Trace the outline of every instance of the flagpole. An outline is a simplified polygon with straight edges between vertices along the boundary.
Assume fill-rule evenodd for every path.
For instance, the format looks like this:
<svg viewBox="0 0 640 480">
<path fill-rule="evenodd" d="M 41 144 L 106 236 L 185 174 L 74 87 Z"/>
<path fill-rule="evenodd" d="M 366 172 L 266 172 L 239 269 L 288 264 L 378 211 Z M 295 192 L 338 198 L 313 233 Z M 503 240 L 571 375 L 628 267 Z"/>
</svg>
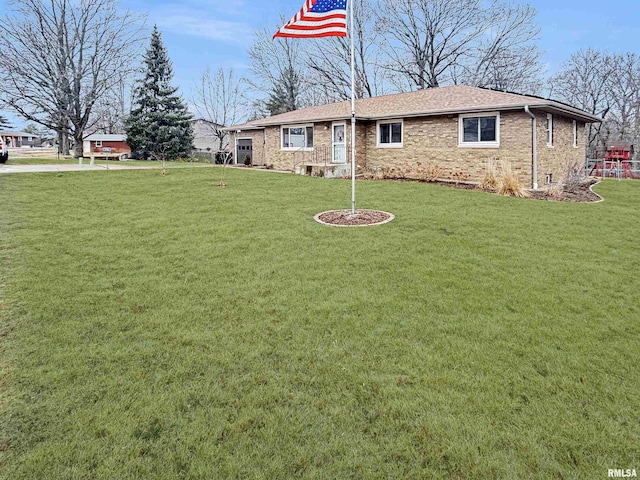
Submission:
<svg viewBox="0 0 640 480">
<path fill-rule="evenodd" d="M 351 63 L 351 101 L 352 107 L 351 122 L 352 126 L 351 145 L 351 158 L 352 188 L 352 214 L 356 214 L 356 196 L 355 192 L 356 178 L 356 114 L 355 91 L 355 62 L 354 25 L 354 4 L 355 0 L 348 0 L 350 4 L 350 41 Z"/>
</svg>

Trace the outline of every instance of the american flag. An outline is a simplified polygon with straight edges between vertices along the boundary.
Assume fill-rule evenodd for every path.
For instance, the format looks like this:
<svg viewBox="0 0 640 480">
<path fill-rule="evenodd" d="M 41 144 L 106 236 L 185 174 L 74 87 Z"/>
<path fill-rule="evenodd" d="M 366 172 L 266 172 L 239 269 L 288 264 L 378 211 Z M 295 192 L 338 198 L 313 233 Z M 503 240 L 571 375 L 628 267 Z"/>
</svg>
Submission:
<svg viewBox="0 0 640 480">
<path fill-rule="evenodd" d="M 306 0 L 299 13 L 297 14 L 275 34 L 273 38 L 279 37 L 302 38 L 314 38 L 332 36 L 347 37 L 346 12 L 346 8 L 347 0 Z"/>
</svg>

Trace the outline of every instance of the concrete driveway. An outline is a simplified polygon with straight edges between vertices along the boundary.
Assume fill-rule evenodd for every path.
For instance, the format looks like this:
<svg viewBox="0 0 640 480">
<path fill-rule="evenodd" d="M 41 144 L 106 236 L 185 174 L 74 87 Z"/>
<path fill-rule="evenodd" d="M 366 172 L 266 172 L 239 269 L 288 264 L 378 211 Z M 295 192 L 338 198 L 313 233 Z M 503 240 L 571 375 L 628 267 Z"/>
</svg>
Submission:
<svg viewBox="0 0 640 480">
<path fill-rule="evenodd" d="M 14 165 L 0 164 L 0 174 L 19 173 L 36 173 L 59 172 L 92 171 L 119 170 L 126 170 L 159 169 L 159 166 L 130 166 L 118 164 L 110 165 L 95 165 L 63 164 L 57 165 L 53 164 L 47 165 Z"/>
</svg>

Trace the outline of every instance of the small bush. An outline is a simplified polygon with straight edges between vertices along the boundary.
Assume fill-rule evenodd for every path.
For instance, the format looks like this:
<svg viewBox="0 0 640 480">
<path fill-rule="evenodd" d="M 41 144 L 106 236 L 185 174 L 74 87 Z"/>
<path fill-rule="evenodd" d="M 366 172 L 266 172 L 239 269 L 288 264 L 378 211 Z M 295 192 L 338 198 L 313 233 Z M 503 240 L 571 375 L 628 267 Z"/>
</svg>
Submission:
<svg viewBox="0 0 640 480">
<path fill-rule="evenodd" d="M 381 174 L 383 179 L 402 179 L 406 178 L 407 174 L 407 169 L 402 166 L 384 166 L 381 170 Z"/>
<path fill-rule="evenodd" d="M 453 172 L 451 175 L 451 179 L 455 181 L 457 183 L 456 184 L 460 182 L 467 182 L 469 179 L 468 175 L 467 175 L 461 170 L 459 171 Z"/>
<path fill-rule="evenodd" d="M 215 163 L 218 164 L 228 164 L 233 163 L 233 154 L 232 152 L 224 151 L 219 151 L 215 153 Z"/>
<path fill-rule="evenodd" d="M 481 179 L 478 188 L 487 191 L 496 191 L 498 187 L 498 162 L 495 158 L 487 159 L 486 166 L 486 170 Z"/>
<path fill-rule="evenodd" d="M 417 171 L 417 175 L 419 179 L 429 182 L 433 182 L 443 177 L 444 170 L 440 167 L 436 165 L 427 164 L 424 168 L 420 168 L 422 163 L 417 162 L 418 167 Z"/>
<path fill-rule="evenodd" d="M 568 186 L 577 186 L 583 184 L 587 179 L 586 171 L 583 162 L 573 159 L 565 159 L 561 167 L 560 178 L 560 184 Z"/>
<path fill-rule="evenodd" d="M 501 172 L 498 184 L 498 194 L 505 196 L 509 196 L 521 198 L 526 197 L 522 186 L 517 176 L 512 172 L 511 164 L 507 161 L 505 161 L 501 163 Z"/>
<path fill-rule="evenodd" d="M 369 180 L 380 180 L 381 178 L 380 172 L 380 168 L 378 167 L 364 167 L 361 172 L 364 179 Z"/>
<path fill-rule="evenodd" d="M 554 198 L 561 198 L 564 192 L 564 188 L 562 184 L 560 183 L 554 183 L 549 185 L 546 189 L 546 191 L 547 195 Z"/>
</svg>

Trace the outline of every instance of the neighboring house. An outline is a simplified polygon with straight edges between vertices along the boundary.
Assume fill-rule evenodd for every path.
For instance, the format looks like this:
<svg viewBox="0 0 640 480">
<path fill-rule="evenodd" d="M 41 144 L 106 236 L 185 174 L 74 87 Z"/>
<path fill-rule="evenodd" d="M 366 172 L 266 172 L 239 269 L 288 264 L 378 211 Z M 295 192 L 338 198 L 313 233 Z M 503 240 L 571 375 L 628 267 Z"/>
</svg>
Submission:
<svg viewBox="0 0 640 480">
<path fill-rule="evenodd" d="M 8 148 L 26 148 L 37 147 L 41 145 L 41 139 L 37 136 L 33 134 L 25 132 L 13 132 L 7 131 L 3 132 L 0 132 L 0 135 Z"/>
<path fill-rule="evenodd" d="M 83 155 L 87 157 L 96 156 L 108 156 L 128 158 L 131 154 L 131 150 L 126 141 L 126 134 L 99 134 L 95 133 L 84 138 L 83 145 Z"/>
<path fill-rule="evenodd" d="M 451 86 L 358 100 L 356 107 L 357 127 L 356 134 L 357 164 L 359 168 L 378 169 L 384 167 L 397 167 L 409 175 L 421 169 L 435 167 L 443 179 L 476 182 L 483 176 L 488 159 L 508 160 L 524 186 L 534 188 L 548 180 L 558 178 L 566 162 L 585 162 L 586 124 L 600 122 L 600 118 L 560 102 L 541 98 L 466 86 Z M 272 165 L 274 169 L 291 170 L 301 173 L 314 173 L 315 168 L 327 176 L 342 176 L 350 173 L 351 105 L 348 101 L 299 110 L 227 128 L 232 134 L 232 141 L 237 153 L 251 151 L 254 164 Z"/>
<path fill-rule="evenodd" d="M 219 148 L 219 140 L 215 132 L 221 130 L 223 126 L 205 119 L 193 119 L 191 122 L 194 133 L 194 146 L 196 151 L 204 151 L 217 152 Z M 224 140 L 222 150 L 226 150 L 229 146 L 228 135 Z"/>
</svg>

